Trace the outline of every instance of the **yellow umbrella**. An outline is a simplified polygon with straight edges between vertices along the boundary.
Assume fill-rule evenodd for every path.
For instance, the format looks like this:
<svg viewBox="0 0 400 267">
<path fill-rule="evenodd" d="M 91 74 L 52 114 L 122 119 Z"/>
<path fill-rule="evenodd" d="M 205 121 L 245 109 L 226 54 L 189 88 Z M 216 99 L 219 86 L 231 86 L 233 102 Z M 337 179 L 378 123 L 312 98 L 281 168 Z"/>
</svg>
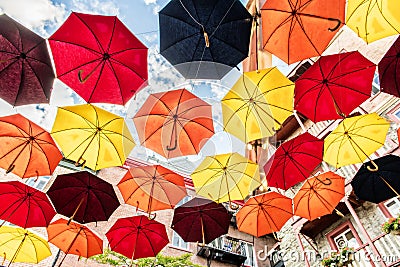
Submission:
<svg viewBox="0 0 400 267">
<path fill-rule="evenodd" d="M 283 123 L 293 112 L 294 83 L 287 78 L 275 67 L 264 69 L 259 71 L 245 72 L 226 95 L 222 100 L 222 107 L 224 126 L 224 130 L 239 138 L 246 143 L 250 141 L 274 135 L 275 131 L 279 129 Z"/>
<path fill-rule="evenodd" d="M 257 164 L 236 153 L 211 156 L 206 157 L 193 173 L 191 175 L 197 194 L 208 198 L 218 203 L 235 200 L 243 200 L 254 190 L 261 185 L 260 182 L 259 169 Z"/>
<path fill-rule="evenodd" d="M 127 126 L 123 118 L 95 106 L 88 104 L 80 105 L 64 107 L 59 107 L 51 134 L 61 149 L 65 158 L 75 161 L 79 165 L 86 166 L 94 170 L 115 166 L 119 166 L 123 165 L 128 155 L 135 145 Z"/>
<path fill-rule="evenodd" d="M 5 226 L 0 227 L 0 255 L 10 261 L 9 266 L 14 262 L 33 263 L 37 263 L 51 255 L 51 252 L 47 241 L 40 237 L 25 229 L 15 227 Z"/>
<path fill-rule="evenodd" d="M 360 163 L 367 159 L 374 152 L 382 146 L 385 142 L 386 137 L 390 124 L 389 122 L 375 113 L 347 118 L 342 121 L 335 130 L 334 130 L 324 139 L 324 161 L 332 165 L 336 168 L 351 164 Z"/>
<path fill-rule="evenodd" d="M 400 0 L 348 0 L 346 16 L 346 24 L 363 39 L 368 43 L 381 39 L 388 36 L 395 35 L 400 33 Z"/>
</svg>

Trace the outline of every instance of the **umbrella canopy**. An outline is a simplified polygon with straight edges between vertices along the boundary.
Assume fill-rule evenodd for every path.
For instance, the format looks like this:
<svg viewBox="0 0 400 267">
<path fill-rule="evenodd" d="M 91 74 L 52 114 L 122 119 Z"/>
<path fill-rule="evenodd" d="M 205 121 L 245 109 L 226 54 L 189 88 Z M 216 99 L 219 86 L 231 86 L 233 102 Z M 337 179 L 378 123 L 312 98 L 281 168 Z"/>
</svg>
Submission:
<svg viewBox="0 0 400 267">
<path fill-rule="evenodd" d="M 400 83 L 399 79 L 400 75 L 400 36 L 396 40 L 381 60 L 378 65 L 379 76 L 379 80 L 381 91 L 395 96 L 400 97 Z"/>
<path fill-rule="evenodd" d="M 353 179 L 351 183 L 355 194 L 359 199 L 369 201 L 378 204 L 381 202 L 400 195 L 400 157 L 393 155 L 386 155 L 386 156 L 364 163 Z"/>
<path fill-rule="evenodd" d="M 320 57 L 313 65 L 296 80 L 295 85 L 295 109 L 314 122 L 326 120 L 341 119 L 349 115 L 354 109 L 371 96 L 371 87 L 376 67 L 376 65 L 364 57 L 358 51 Z"/>
<path fill-rule="evenodd" d="M 72 12 L 64 23 L 49 39 L 58 78 L 75 91 L 88 102 L 95 103 L 109 103 L 125 105 L 135 93 L 146 86 L 148 77 L 147 60 L 147 47 L 142 44 L 116 16 L 91 15 Z"/>
<path fill-rule="evenodd" d="M 4 14 L 0 16 L 0 97 L 12 105 L 15 106 L 30 104 L 49 103 L 50 95 L 55 77 L 45 39 L 44 39 L 9 17 Z"/>
<path fill-rule="evenodd" d="M 131 151 L 135 145 L 128 128 L 123 118 L 90 104 L 81 105 L 62 107 L 58 108 L 58 110 L 51 134 L 61 149 L 65 158 L 72 160 L 79 164 L 95 170 L 115 166 L 122 166 Z"/>
<path fill-rule="evenodd" d="M 324 139 L 324 155 L 323 160 L 337 168 L 348 165 L 362 162 L 385 143 L 387 133 L 390 126 L 389 122 L 375 113 L 371 113 L 371 114 L 356 116 L 344 119 L 335 130 L 334 130 Z"/>
<path fill-rule="evenodd" d="M 279 188 L 286 190 L 298 183 L 307 179 L 315 168 L 322 162 L 323 154 L 323 147 L 324 141 L 317 138 L 308 133 L 304 133 L 284 143 L 277 149 L 275 153 L 268 161 L 264 167 L 264 171 L 268 182 L 268 186 Z"/>
<path fill-rule="evenodd" d="M 291 199 L 276 192 L 269 192 L 264 194 L 251 197 L 239 211 L 236 215 L 238 229 L 241 231 L 252 235 L 258 237 L 275 232 L 279 231 L 288 220 L 293 216 L 292 205 L 292 199 Z"/>
<path fill-rule="evenodd" d="M 64 219 L 59 219 L 53 222 L 47 227 L 48 241 L 63 251 L 65 255 L 70 254 L 77 255 L 80 257 L 90 258 L 89 257 L 103 253 L 103 243 L 102 239 L 95 234 L 88 228 L 82 225 L 72 222 L 68 223 L 68 221 Z"/>
<path fill-rule="evenodd" d="M 231 153 L 212 156 L 207 156 L 194 171 L 191 175 L 196 192 L 199 195 L 210 199 L 218 203 L 235 200 L 243 200 L 258 187 L 261 186 L 258 165 L 237 153 Z"/>
<path fill-rule="evenodd" d="M 11 172 L 22 178 L 36 177 L 40 176 L 51 175 L 62 158 L 62 155 L 49 133 L 20 114 L 10 115 L 11 116 L 0 117 L 0 144 L 0 167 L 6 169 L 7 173 Z"/>
<path fill-rule="evenodd" d="M 57 212 L 81 223 L 85 223 L 101 221 L 106 221 L 119 206 L 120 204 L 112 185 L 105 181 L 88 172 L 84 171 L 80 172 L 58 175 L 53 183 L 47 192 Z"/>
<path fill-rule="evenodd" d="M 222 98 L 222 109 L 224 125 L 224 130 L 232 134 L 246 143 L 250 141 L 274 135 L 276 130 L 280 128 L 283 123 L 293 112 L 293 106 L 294 84 L 275 67 L 258 71 L 246 72 L 241 76 L 229 92 Z"/>
<path fill-rule="evenodd" d="M 310 221 L 327 214 L 331 214 L 340 201 L 345 195 L 345 189 L 344 191 L 345 182 L 344 178 L 332 172 L 328 172 L 308 179 L 299 190 L 293 199 L 294 207 L 294 214 L 307 219 Z"/>
<path fill-rule="evenodd" d="M 150 220 L 145 216 L 136 216 L 128 218 L 119 218 L 106 234 L 106 236 L 109 242 L 111 250 L 119 253 L 131 259 L 136 259 L 150 257 L 155 257 L 169 242 L 168 236 L 164 225 L 154 220 Z"/>
<path fill-rule="evenodd" d="M 212 107 L 208 104 L 185 89 L 180 89 L 166 92 L 151 94 L 133 118 L 141 144 L 150 149 L 167 158 L 198 154 L 201 148 L 214 133 L 212 114 Z"/>
<path fill-rule="evenodd" d="M 344 23 L 345 6 L 346 0 L 340 0 L 336 1 L 326 0 L 267 0 L 261 9 L 263 38 L 263 47 L 265 49 L 289 64 L 309 58 L 321 55 L 329 43 L 336 33 Z"/>
<path fill-rule="evenodd" d="M 225 208 L 222 204 L 218 204 L 207 199 L 197 198 L 193 198 L 193 199 L 180 206 L 175 208 L 171 228 L 186 242 L 203 242 L 203 244 L 208 244 L 216 238 L 224 234 L 227 234 L 232 216 Z"/>
<path fill-rule="evenodd" d="M 400 2 L 396 0 L 387 0 L 383 1 L 375 0 L 347 0 L 346 25 L 368 43 L 384 38 L 388 36 L 395 35 L 400 33 L 400 17 L 397 12 L 400 8 Z"/>
<path fill-rule="evenodd" d="M 143 166 L 129 169 L 118 185 L 124 199 L 125 203 L 135 206 L 149 213 L 149 214 L 153 211 L 168 209 L 173 209 L 177 203 L 187 195 L 185 185 L 184 178 L 176 173 L 159 165 L 153 166 Z"/>
<path fill-rule="evenodd" d="M 46 194 L 20 182 L 12 181 L 10 182 L 0 182 L 0 219 L 7 221 L 24 228 L 37 227 L 46 227 L 50 222 L 56 213 Z"/>
<path fill-rule="evenodd" d="M 252 21 L 252 17 L 240 1 L 232 0 L 171 0 L 159 13 L 160 41 L 160 52 L 185 78 L 212 79 L 221 79 L 230 69 L 238 64 L 248 56 Z"/>
<path fill-rule="evenodd" d="M 2 226 L 0 229 L 0 254 L 6 258 L 10 262 L 9 267 L 13 262 L 32 263 L 36 264 L 51 255 L 50 247 L 47 241 L 33 233 L 25 229 L 7 226 Z"/>
</svg>

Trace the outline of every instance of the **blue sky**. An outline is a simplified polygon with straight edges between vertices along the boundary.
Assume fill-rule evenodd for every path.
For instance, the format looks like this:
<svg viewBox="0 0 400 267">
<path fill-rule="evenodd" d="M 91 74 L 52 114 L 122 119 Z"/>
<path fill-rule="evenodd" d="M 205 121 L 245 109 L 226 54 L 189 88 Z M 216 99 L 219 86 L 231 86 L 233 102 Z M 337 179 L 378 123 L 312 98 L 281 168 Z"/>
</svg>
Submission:
<svg viewBox="0 0 400 267">
<path fill-rule="evenodd" d="M 107 15 L 117 15 L 124 24 L 149 48 L 149 56 L 148 60 L 149 70 L 149 86 L 137 94 L 135 99 L 128 103 L 125 107 L 113 105 L 101 105 L 108 110 L 126 117 L 130 129 L 137 143 L 138 142 L 134 127 L 131 119 L 150 93 L 185 87 L 205 100 L 212 104 L 216 130 L 217 134 L 206 144 L 204 149 L 199 157 L 194 157 L 196 161 L 205 155 L 226 153 L 234 151 L 244 154 L 244 144 L 222 131 L 221 120 L 221 111 L 219 101 L 232 85 L 232 79 L 215 83 L 202 82 L 193 86 L 180 78 L 176 72 L 158 53 L 158 11 L 166 5 L 169 0 L 34 0 L 0 0 L 0 13 L 6 13 L 24 25 L 42 36 L 47 37 L 54 33 L 72 11 L 87 13 Z M 53 123 L 58 106 L 73 105 L 85 102 L 62 82 L 56 80 L 49 105 L 31 105 L 14 108 L 0 99 L 0 116 L 16 113 L 20 113 L 50 131 Z M 144 159 L 153 153 L 138 145 L 130 155 Z M 239 72 L 235 70 L 231 76 L 238 78 Z M 246 0 L 240 0 L 245 4 Z"/>
</svg>

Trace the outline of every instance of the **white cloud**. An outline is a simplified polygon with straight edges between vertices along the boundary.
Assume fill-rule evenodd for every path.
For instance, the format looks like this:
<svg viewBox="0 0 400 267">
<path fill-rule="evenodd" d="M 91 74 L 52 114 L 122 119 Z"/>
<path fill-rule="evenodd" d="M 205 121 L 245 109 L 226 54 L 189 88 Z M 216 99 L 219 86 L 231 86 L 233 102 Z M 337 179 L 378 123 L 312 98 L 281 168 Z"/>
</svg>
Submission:
<svg viewBox="0 0 400 267">
<path fill-rule="evenodd" d="M 65 4 L 55 4 L 49 0 L 0 0 L 0 10 L 5 13 L 14 18 L 22 24 L 28 28 L 35 31 L 39 34 L 47 37 L 49 28 L 54 28 L 60 25 L 64 20 L 67 14 Z"/>
<path fill-rule="evenodd" d="M 159 5 L 158 0 L 144 0 L 144 3 L 149 6 L 152 6 L 153 8 L 153 14 L 157 15 L 161 8 L 160 3 Z"/>
<path fill-rule="evenodd" d="M 79 12 L 92 14 L 113 15 L 119 15 L 119 9 L 115 1 L 105 0 L 107 1 L 97 0 L 93 0 L 89 1 L 85 0 L 72 0 L 71 7 L 73 11 L 77 11 Z"/>
</svg>

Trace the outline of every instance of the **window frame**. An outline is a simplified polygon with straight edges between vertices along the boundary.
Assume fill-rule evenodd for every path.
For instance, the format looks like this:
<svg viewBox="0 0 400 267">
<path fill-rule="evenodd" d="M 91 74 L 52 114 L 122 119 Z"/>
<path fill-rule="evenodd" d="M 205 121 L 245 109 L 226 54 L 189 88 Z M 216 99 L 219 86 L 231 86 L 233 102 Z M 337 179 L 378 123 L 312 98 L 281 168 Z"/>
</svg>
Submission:
<svg viewBox="0 0 400 267">
<path fill-rule="evenodd" d="M 341 224 L 326 234 L 326 237 L 330 246 L 332 250 L 334 250 L 338 251 L 339 249 L 337 246 L 335 241 L 334 238 L 348 230 L 350 230 L 352 233 L 354 237 L 355 237 L 359 247 L 360 247 L 364 244 L 363 243 L 358 234 L 355 228 L 352 223 L 349 220 Z"/>
<path fill-rule="evenodd" d="M 387 208 L 385 204 L 390 201 L 397 198 L 398 203 L 400 204 L 400 197 L 396 197 L 389 199 L 385 201 L 379 203 L 378 206 L 381 211 L 383 214 L 385 218 L 391 218 L 396 217 L 397 214 L 392 214 L 388 208 Z M 400 211 L 399 212 L 400 214 Z"/>
</svg>

